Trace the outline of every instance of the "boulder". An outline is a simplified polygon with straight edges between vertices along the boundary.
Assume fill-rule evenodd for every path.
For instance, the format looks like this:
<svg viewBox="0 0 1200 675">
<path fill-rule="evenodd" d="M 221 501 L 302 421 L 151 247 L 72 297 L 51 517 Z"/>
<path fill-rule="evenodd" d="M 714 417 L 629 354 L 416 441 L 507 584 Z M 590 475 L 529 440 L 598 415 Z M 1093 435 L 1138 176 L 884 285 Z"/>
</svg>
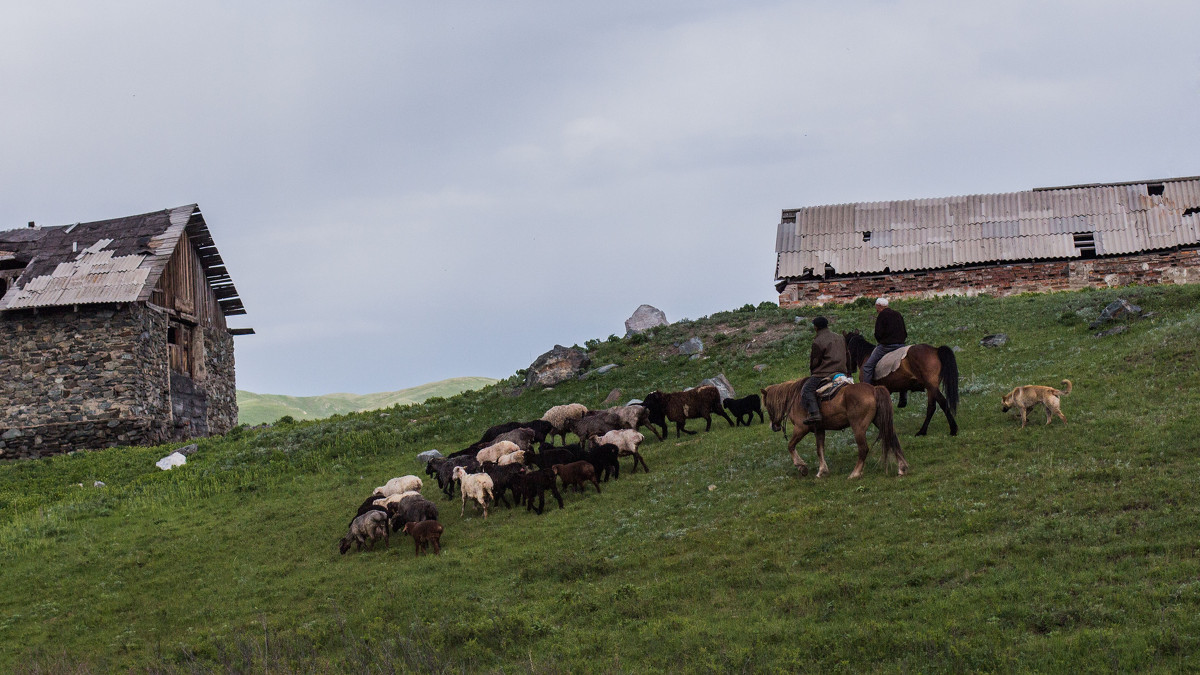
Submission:
<svg viewBox="0 0 1200 675">
<path fill-rule="evenodd" d="M 720 391 L 721 399 L 730 398 L 736 398 L 735 390 L 724 374 L 720 372 L 717 376 L 703 380 L 698 386 L 714 386 Z"/>
<path fill-rule="evenodd" d="M 427 464 L 430 460 L 443 457 L 443 455 L 436 449 L 432 449 L 427 451 L 422 452 L 417 455 L 417 459 L 423 464 Z"/>
<path fill-rule="evenodd" d="M 704 349 L 703 341 L 697 337 L 693 337 L 679 345 L 679 353 L 683 355 L 695 355 L 703 353 Z"/>
<path fill-rule="evenodd" d="M 1140 306 L 1134 305 L 1123 299 L 1117 299 L 1106 306 L 1101 312 L 1099 316 L 1090 326 L 1093 329 L 1118 318 L 1130 316 L 1136 317 L 1141 315 L 1142 310 Z"/>
<path fill-rule="evenodd" d="M 178 452 L 174 452 L 156 462 L 156 466 L 162 470 L 170 470 L 177 466 L 180 466 L 186 464 L 186 457 L 182 454 Z"/>
<path fill-rule="evenodd" d="M 1122 324 L 1096 334 L 1096 337 L 1106 337 L 1119 334 L 1125 332 L 1129 329 L 1127 325 Z"/>
<path fill-rule="evenodd" d="M 553 349 L 539 356 L 527 370 L 525 382 L 527 387 L 537 386 L 547 388 L 569 380 L 578 378 L 590 365 L 590 359 L 583 350 L 556 345 Z"/>
<path fill-rule="evenodd" d="M 999 347 L 1005 345 L 1008 340 L 1007 334 L 1001 333 L 984 336 L 980 341 L 980 345 L 984 347 Z"/>
<path fill-rule="evenodd" d="M 587 379 L 596 375 L 602 375 L 618 367 L 617 364 L 611 363 L 587 372 L 580 376 L 580 379 Z"/>
<path fill-rule="evenodd" d="M 617 388 L 611 391 L 608 396 L 604 399 L 603 404 L 610 406 L 614 405 L 619 399 L 621 395 L 621 390 Z"/>
<path fill-rule="evenodd" d="M 625 321 L 626 337 L 646 331 L 659 326 L 670 325 L 665 313 L 651 305 L 643 304 L 636 309 L 632 316 Z"/>
<path fill-rule="evenodd" d="M 198 445 L 193 443 L 179 448 L 174 452 L 176 452 L 185 456 L 186 457 L 191 455 L 195 453 L 198 449 Z"/>
</svg>

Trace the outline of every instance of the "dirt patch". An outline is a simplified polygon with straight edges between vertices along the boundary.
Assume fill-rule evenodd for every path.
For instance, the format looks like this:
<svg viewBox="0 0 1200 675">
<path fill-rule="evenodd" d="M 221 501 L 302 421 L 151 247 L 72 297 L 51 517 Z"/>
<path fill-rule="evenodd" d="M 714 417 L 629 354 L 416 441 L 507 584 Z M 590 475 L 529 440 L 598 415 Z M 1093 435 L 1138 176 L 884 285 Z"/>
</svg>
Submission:
<svg viewBox="0 0 1200 675">
<path fill-rule="evenodd" d="M 777 319 L 753 319 L 744 324 L 738 325 L 726 323 L 707 324 L 694 330 L 691 334 L 703 340 L 705 352 L 720 351 L 737 351 L 752 355 L 766 351 L 774 344 L 805 329 L 793 324 L 781 322 Z M 662 357 L 678 355 L 680 350 L 675 346 L 670 346 L 659 352 Z"/>
</svg>

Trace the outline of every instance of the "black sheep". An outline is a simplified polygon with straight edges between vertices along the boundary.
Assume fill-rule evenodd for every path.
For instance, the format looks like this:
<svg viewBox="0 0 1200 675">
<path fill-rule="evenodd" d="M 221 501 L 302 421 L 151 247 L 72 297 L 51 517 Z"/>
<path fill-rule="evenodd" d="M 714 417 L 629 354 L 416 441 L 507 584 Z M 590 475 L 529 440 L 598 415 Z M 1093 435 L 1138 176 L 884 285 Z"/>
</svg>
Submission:
<svg viewBox="0 0 1200 675">
<path fill-rule="evenodd" d="M 522 496 L 527 506 L 527 511 L 532 510 L 541 516 L 545 507 L 545 491 L 550 490 L 553 496 L 558 502 L 560 509 L 564 508 L 564 501 L 557 485 L 557 475 L 550 467 L 534 471 L 528 471 L 521 475 L 519 483 L 521 490 Z M 534 506 L 535 496 L 538 501 L 538 506 Z"/>
<path fill-rule="evenodd" d="M 594 468 L 596 477 L 608 482 L 610 476 L 619 479 L 619 450 L 615 444 L 601 444 L 584 453 L 583 459 L 591 463 Z"/>
<path fill-rule="evenodd" d="M 505 491 L 512 490 L 514 502 L 519 504 L 521 496 L 517 486 L 517 478 L 526 471 L 524 466 L 519 464 L 513 464 L 501 466 L 490 462 L 486 462 L 481 467 L 482 471 L 486 473 L 492 478 L 493 484 L 492 491 L 493 499 L 504 503 L 506 507 L 513 508 L 505 496 Z"/>
<path fill-rule="evenodd" d="M 438 510 L 435 504 L 422 496 L 415 495 L 390 504 L 387 511 L 390 517 L 392 532 L 398 532 L 404 529 L 405 524 L 438 519 Z"/>
<path fill-rule="evenodd" d="M 760 423 L 764 422 L 760 396 L 757 394 L 752 394 L 739 399 L 725 398 L 722 403 L 725 409 L 729 411 L 737 421 L 739 425 L 750 426 L 753 419 L 753 415 L 757 413 L 760 419 Z"/>
</svg>

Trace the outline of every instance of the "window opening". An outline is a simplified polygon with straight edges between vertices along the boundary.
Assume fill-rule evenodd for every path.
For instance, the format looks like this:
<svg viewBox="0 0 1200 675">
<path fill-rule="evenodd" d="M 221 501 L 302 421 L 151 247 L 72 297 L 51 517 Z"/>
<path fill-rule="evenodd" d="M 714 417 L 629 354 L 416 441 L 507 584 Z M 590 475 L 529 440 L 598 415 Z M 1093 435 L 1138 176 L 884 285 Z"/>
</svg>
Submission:
<svg viewBox="0 0 1200 675">
<path fill-rule="evenodd" d="M 862 234 L 862 242 L 871 242 L 872 231 L 864 231 Z"/>
<path fill-rule="evenodd" d="M 1096 251 L 1094 239 L 1094 233 L 1090 232 L 1085 232 L 1081 233 L 1073 233 L 1074 246 L 1079 253 L 1081 258 L 1096 258 Z"/>
<path fill-rule="evenodd" d="M 1147 186 L 1147 190 L 1149 195 L 1155 196 L 1164 194 L 1164 185 L 1160 183 L 1156 184 L 1151 184 Z"/>
</svg>

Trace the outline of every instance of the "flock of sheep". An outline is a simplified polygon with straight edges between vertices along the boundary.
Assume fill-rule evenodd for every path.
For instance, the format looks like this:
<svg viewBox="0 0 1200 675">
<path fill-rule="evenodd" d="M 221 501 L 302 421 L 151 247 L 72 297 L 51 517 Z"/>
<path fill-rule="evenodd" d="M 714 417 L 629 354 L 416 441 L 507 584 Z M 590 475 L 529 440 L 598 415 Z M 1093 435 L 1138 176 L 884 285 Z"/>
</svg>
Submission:
<svg viewBox="0 0 1200 675">
<path fill-rule="evenodd" d="M 511 509 L 507 496 L 510 492 L 514 503 L 540 515 L 544 510 L 547 490 L 563 509 L 564 503 L 558 484 L 583 491 L 590 482 L 599 494 L 601 481 L 619 477 L 621 457 L 632 457 L 631 469 L 650 471 L 638 449 L 646 437 L 639 430 L 647 426 L 660 441 L 667 436 L 667 421 L 675 423 L 677 435 L 695 433 L 684 428 L 687 420 L 703 418 L 709 431 L 714 413 L 734 426 L 736 422 L 724 411 L 728 409 L 740 423 L 748 425 L 756 411 L 762 421 L 761 404 L 757 395 L 722 401 L 717 387 L 704 386 L 679 392 L 652 392 L 640 403 L 593 411 L 578 402 L 552 407 L 539 420 L 503 423 L 489 428 L 475 444 L 447 456 L 435 456 L 427 461 L 425 473 L 436 480 L 447 500 L 453 498 L 456 485 L 461 498 L 461 517 L 469 500 L 487 516 L 489 503 L 501 502 Z M 438 521 L 438 507 L 422 495 L 423 480 L 413 474 L 392 479 L 374 490 L 359 508 L 339 546 L 344 555 L 352 546 L 372 548 L 380 538 L 390 545 L 390 533 L 402 531 L 413 538 L 418 557 L 431 544 L 438 555 L 443 527 Z M 566 444 L 567 433 L 576 435 L 578 443 Z M 561 438 L 562 446 L 554 446 L 555 437 Z"/>
</svg>

